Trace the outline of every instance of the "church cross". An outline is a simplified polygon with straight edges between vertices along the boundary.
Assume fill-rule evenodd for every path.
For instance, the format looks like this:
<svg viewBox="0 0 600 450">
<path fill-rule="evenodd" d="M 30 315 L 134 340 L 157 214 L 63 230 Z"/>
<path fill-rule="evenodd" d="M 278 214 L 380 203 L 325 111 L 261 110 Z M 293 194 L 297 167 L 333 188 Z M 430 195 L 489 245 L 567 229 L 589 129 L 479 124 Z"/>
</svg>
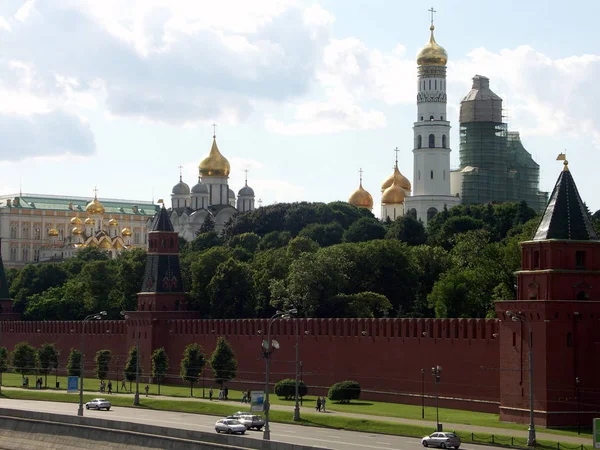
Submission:
<svg viewBox="0 0 600 450">
<path fill-rule="evenodd" d="M 395 157 L 396 164 L 397 166 L 398 160 L 398 154 L 400 150 L 399 150 L 397 146 L 394 150 L 394 151 L 396 154 L 396 159 Z"/>
<path fill-rule="evenodd" d="M 362 177 L 363 171 L 361 167 L 359 170 L 360 181 L 360 185 L 362 185 Z"/>
<path fill-rule="evenodd" d="M 212 125 L 213 129 L 213 138 L 217 137 L 216 136 L 216 130 L 217 124 L 213 123 Z"/>
<path fill-rule="evenodd" d="M 182 172 L 183 166 L 179 165 L 181 166 L 178 166 L 180 173 L 180 183 L 182 180 Z"/>
<path fill-rule="evenodd" d="M 431 14 L 431 26 L 433 26 L 434 18 L 434 13 L 438 12 L 432 7 L 428 10 Z"/>
<path fill-rule="evenodd" d="M 245 174 L 245 184 L 247 187 L 248 172 L 250 171 L 247 169 L 244 170 Z"/>
<path fill-rule="evenodd" d="M 98 190 L 96 185 L 93 190 L 95 195 L 95 198 L 97 198 L 97 194 Z"/>
</svg>

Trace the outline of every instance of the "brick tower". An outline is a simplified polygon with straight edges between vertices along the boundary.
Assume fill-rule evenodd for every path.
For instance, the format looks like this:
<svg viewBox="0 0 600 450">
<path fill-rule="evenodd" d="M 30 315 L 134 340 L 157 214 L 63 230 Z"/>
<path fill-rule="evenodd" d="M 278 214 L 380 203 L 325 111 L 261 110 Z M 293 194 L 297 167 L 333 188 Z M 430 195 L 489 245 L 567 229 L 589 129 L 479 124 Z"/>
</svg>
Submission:
<svg viewBox="0 0 600 450">
<path fill-rule="evenodd" d="M 521 243 L 521 270 L 517 272 L 518 293 L 517 300 L 496 302 L 496 311 L 500 321 L 500 362 L 501 420 L 529 422 L 530 367 L 529 363 L 530 341 L 533 364 L 533 390 L 535 423 L 546 426 L 575 425 L 590 426 L 592 416 L 600 412 L 600 392 L 597 388 L 597 381 L 600 371 L 600 289 L 600 242 L 577 190 L 566 160 L 564 168 L 558 179 L 537 230 L 532 240 Z"/>
<path fill-rule="evenodd" d="M 187 295 L 184 289 L 179 264 L 179 238 L 173 227 L 164 205 L 154 217 L 148 237 L 148 245 L 147 260 L 142 288 L 138 295 L 137 311 L 126 312 L 126 318 L 128 349 L 139 343 L 142 372 L 146 377 L 151 371 L 151 361 L 150 356 L 154 350 L 163 346 L 170 335 L 170 321 L 177 319 L 192 319 L 199 318 L 199 313 L 187 311 Z"/>
</svg>

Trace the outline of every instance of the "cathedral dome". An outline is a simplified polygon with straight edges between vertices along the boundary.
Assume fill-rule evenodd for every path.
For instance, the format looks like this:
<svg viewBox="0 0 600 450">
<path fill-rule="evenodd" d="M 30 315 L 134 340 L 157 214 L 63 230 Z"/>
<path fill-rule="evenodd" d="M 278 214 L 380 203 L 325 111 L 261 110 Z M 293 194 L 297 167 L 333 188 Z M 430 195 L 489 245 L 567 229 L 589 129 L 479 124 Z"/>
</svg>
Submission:
<svg viewBox="0 0 600 450">
<path fill-rule="evenodd" d="M 113 247 L 112 243 L 107 239 L 103 239 L 99 245 L 99 248 L 104 249 L 112 249 Z"/>
<path fill-rule="evenodd" d="M 111 218 L 108 223 L 110 225 L 108 226 L 113 226 L 117 227 L 119 225 L 117 220 L 113 218 Z"/>
<path fill-rule="evenodd" d="M 97 197 L 93 197 L 95 198 L 86 206 L 86 212 L 90 214 L 97 214 L 99 215 L 104 214 L 105 210 L 104 206 L 98 201 Z"/>
<path fill-rule="evenodd" d="M 395 179 L 397 184 L 406 191 L 410 192 L 412 188 L 410 181 L 403 175 L 401 173 L 398 168 L 397 163 L 394 168 L 394 173 L 387 178 L 381 186 L 381 190 L 384 191 L 391 186 L 394 182 Z"/>
<path fill-rule="evenodd" d="M 180 181 L 173 187 L 172 192 L 173 195 L 189 195 L 190 193 L 190 189 L 188 185 L 180 179 Z"/>
<path fill-rule="evenodd" d="M 235 193 L 230 187 L 228 190 L 228 198 L 231 199 L 235 199 Z"/>
<path fill-rule="evenodd" d="M 422 48 L 417 57 L 417 64 L 420 66 L 446 66 L 448 58 L 447 52 L 443 47 L 439 46 L 435 40 L 433 31 L 435 27 L 432 24 L 430 27 L 431 33 L 429 42 Z"/>
<path fill-rule="evenodd" d="M 405 192 L 400 186 L 396 179 L 391 186 L 390 186 L 383 192 L 381 200 L 382 204 L 399 204 L 403 203 L 406 196 Z"/>
<path fill-rule="evenodd" d="M 229 162 L 220 152 L 216 143 L 216 139 L 213 135 L 213 143 L 208 157 L 201 161 L 199 167 L 200 175 L 210 177 L 228 177 L 230 173 L 230 166 Z"/>
<path fill-rule="evenodd" d="M 54 228 L 52 228 L 48 230 L 48 236 L 53 237 L 57 237 L 59 234 L 58 230 Z"/>
<path fill-rule="evenodd" d="M 80 218 L 76 216 L 76 217 L 71 218 L 70 223 L 72 225 L 81 225 L 82 222 Z"/>
<path fill-rule="evenodd" d="M 362 207 L 370 209 L 374 208 L 373 207 L 373 199 L 370 193 L 366 191 L 363 187 L 361 182 L 358 187 L 351 195 L 348 201 L 348 203 L 352 204 L 358 207 Z"/>
<path fill-rule="evenodd" d="M 243 196 L 254 197 L 255 195 L 254 190 L 246 184 L 244 187 L 239 190 L 238 195 L 239 196 Z"/>
<path fill-rule="evenodd" d="M 77 226 L 72 229 L 72 234 L 75 236 L 81 236 L 83 233 L 83 231 L 81 227 Z"/>
<path fill-rule="evenodd" d="M 203 183 L 199 180 L 197 184 L 192 187 L 191 192 L 193 194 L 208 194 L 208 187 Z"/>
<path fill-rule="evenodd" d="M 85 219 L 84 223 L 87 225 L 95 225 L 95 223 L 96 223 L 94 219 L 90 217 L 89 217 Z"/>
<path fill-rule="evenodd" d="M 123 228 L 121 232 L 122 236 L 126 237 L 130 237 L 132 234 L 131 229 L 127 226 Z"/>
</svg>

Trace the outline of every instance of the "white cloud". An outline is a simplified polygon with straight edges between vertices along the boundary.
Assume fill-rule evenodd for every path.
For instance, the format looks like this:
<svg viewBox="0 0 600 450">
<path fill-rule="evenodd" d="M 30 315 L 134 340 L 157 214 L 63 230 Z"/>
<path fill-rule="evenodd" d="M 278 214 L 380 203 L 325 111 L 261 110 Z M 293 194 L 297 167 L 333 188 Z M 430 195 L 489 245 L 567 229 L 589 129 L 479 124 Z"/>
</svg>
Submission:
<svg viewBox="0 0 600 450">
<path fill-rule="evenodd" d="M 9 23 L 4 17 L 0 16 L 0 31 L 4 30 L 9 32 L 12 31 L 12 28 Z"/>
<path fill-rule="evenodd" d="M 35 6 L 35 0 L 28 0 L 18 9 L 14 16 L 18 21 L 23 22 L 27 21 L 36 11 Z"/>
</svg>

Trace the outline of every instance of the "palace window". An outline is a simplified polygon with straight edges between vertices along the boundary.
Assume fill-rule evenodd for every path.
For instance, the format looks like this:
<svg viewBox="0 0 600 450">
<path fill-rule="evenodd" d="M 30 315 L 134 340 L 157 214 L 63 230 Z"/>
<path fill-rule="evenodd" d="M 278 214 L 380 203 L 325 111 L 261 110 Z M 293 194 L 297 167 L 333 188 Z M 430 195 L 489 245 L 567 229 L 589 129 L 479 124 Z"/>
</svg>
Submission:
<svg viewBox="0 0 600 450">
<path fill-rule="evenodd" d="M 29 260 L 29 249 L 25 248 L 23 248 L 22 253 L 22 259 L 24 262 L 28 262 Z"/>
<path fill-rule="evenodd" d="M 429 148 L 435 148 L 435 138 L 434 134 L 430 134 L 428 139 L 429 141 Z"/>
<path fill-rule="evenodd" d="M 434 117 L 432 114 L 430 117 L 430 121 L 434 121 Z"/>
<path fill-rule="evenodd" d="M 436 208 L 432 207 L 427 210 L 427 219 L 428 221 L 432 219 L 437 213 L 438 211 Z"/>
<path fill-rule="evenodd" d="M 23 227 L 22 230 L 22 238 L 25 239 L 29 239 L 29 228 L 27 227 Z"/>
<path fill-rule="evenodd" d="M 447 146 L 447 139 L 445 134 L 443 135 L 442 136 L 442 148 L 446 148 Z"/>
<path fill-rule="evenodd" d="M 429 80 L 429 90 L 431 90 L 431 80 Z"/>
<path fill-rule="evenodd" d="M 34 231 L 34 239 L 36 240 L 40 240 L 41 238 L 41 229 L 39 228 L 35 228 Z"/>
<path fill-rule="evenodd" d="M 437 90 L 437 80 L 435 80 L 435 90 Z"/>
<path fill-rule="evenodd" d="M 533 253 L 533 268 L 535 269 L 539 268 L 540 262 L 540 254 L 538 250 L 534 250 Z"/>
<path fill-rule="evenodd" d="M 576 268 L 581 269 L 585 269 L 585 265 L 586 261 L 585 260 L 586 252 L 584 251 L 575 251 Z"/>
<path fill-rule="evenodd" d="M 434 177 L 434 173 L 432 169 L 430 172 L 430 179 L 433 179 Z"/>
<path fill-rule="evenodd" d="M 13 261 L 17 261 L 17 248 L 11 248 L 10 251 L 10 260 Z"/>
<path fill-rule="evenodd" d="M 419 135 L 417 137 L 417 148 L 422 148 L 422 137 L 423 136 Z"/>
<path fill-rule="evenodd" d="M 11 239 L 16 239 L 17 237 L 17 228 L 16 226 L 12 226 L 10 229 L 10 235 Z"/>
</svg>

